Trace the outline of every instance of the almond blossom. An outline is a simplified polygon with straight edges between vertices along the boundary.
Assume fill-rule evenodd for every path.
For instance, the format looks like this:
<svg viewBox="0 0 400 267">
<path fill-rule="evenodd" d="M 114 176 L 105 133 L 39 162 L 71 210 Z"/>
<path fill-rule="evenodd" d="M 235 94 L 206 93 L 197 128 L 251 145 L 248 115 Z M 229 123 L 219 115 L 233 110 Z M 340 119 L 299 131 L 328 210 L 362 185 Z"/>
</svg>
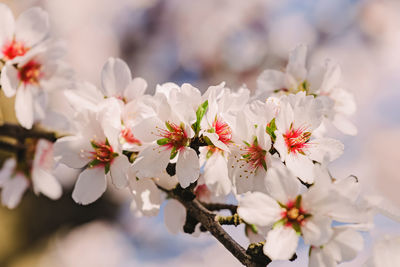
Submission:
<svg viewBox="0 0 400 267">
<path fill-rule="evenodd" d="M 329 138 L 318 138 L 312 139 L 314 130 L 320 126 L 322 119 L 322 105 L 312 96 L 306 96 L 304 92 L 299 93 L 282 97 L 281 102 L 280 109 L 275 121 L 276 131 L 274 132 L 276 139 L 274 146 L 279 153 L 281 159 L 292 172 L 303 181 L 307 183 L 313 183 L 315 178 L 313 169 L 314 167 L 313 161 L 321 162 L 327 157 L 331 162 L 342 154 L 344 147 L 339 141 Z"/>
<path fill-rule="evenodd" d="M 54 173 L 53 143 L 43 139 L 39 139 L 37 143 L 33 148 L 34 149 L 33 162 L 27 165 L 17 166 L 17 161 L 13 157 L 6 160 L 0 172 L 0 188 L 2 188 L 2 204 L 11 209 L 15 208 L 20 202 L 25 192 L 31 185 L 35 194 L 38 195 L 41 193 L 51 199 L 55 200 L 61 197 L 62 192 L 62 188 Z M 30 176 L 26 176 L 28 172 Z"/>
<path fill-rule="evenodd" d="M 265 100 L 269 96 L 274 95 L 295 94 L 299 92 L 304 92 L 308 95 L 312 95 L 320 99 L 323 104 L 324 125 L 330 121 L 337 128 L 345 134 L 354 135 L 358 132 L 356 128 L 349 120 L 347 116 L 354 115 L 356 108 L 354 101 L 353 95 L 344 89 L 342 84 L 340 67 L 328 59 L 324 66 L 313 65 L 308 71 L 306 64 L 307 47 L 304 45 L 299 45 L 290 53 L 288 62 L 285 71 L 269 70 L 265 70 L 259 77 L 257 81 L 258 89 L 254 98 Z M 325 131 L 322 126 L 321 131 Z"/>
<path fill-rule="evenodd" d="M 281 260 L 290 259 L 295 252 L 298 244 L 299 236 L 302 236 L 306 244 L 314 246 L 320 246 L 326 243 L 334 233 L 331 226 L 333 220 L 350 223 L 351 222 L 359 222 L 364 220 L 363 213 L 352 206 L 349 201 L 335 193 L 328 187 L 314 186 L 304 193 L 300 193 L 301 188 L 299 184 L 293 176 L 288 172 L 283 169 L 275 175 L 271 177 L 266 181 L 269 195 L 260 192 L 248 193 L 239 199 L 238 213 L 246 222 L 257 226 L 264 227 L 271 230 L 265 232 L 266 241 L 263 250 L 266 255 L 273 260 Z"/>
<path fill-rule="evenodd" d="M 176 162 L 176 176 L 181 186 L 185 188 L 198 179 L 200 171 L 199 159 L 195 150 L 190 147 L 191 139 L 195 136 L 195 132 L 192 128 L 192 124 L 196 123 L 196 111 L 201 104 L 200 93 L 197 89 L 187 84 L 182 85 L 182 87 L 172 84 L 168 84 L 159 87 L 153 102 L 154 115 L 146 118 L 132 128 L 133 135 L 137 137 L 148 144 L 138 155 L 133 165 L 139 178 L 154 177 L 158 177 L 166 168 L 169 163 L 173 161 Z"/>
<path fill-rule="evenodd" d="M 15 20 L 11 11 L 6 4 L 0 4 L 0 18 L 1 16 L 0 27 L 3 29 L 0 34 L 0 43 L 1 51 L 0 58 L 2 63 L 13 61 L 19 57 L 22 57 L 42 41 L 47 36 L 49 28 L 49 19 L 47 13 L 40 8 L 36 7 L 28 9 L 24 12 Z"/>
<path fill-rule="evenodd" d="M 122 150 L 119 142 L 120 126 L 120 107 L 118 103 L 115 99 L 108 99 L 101 104 L 96 112 L 88 110 L 77 115 L 77 122 L 80 126 L 80 132 L 73 136 L 69 136 L 58 139 L 55 145 L 54 152 L 59 161 L 72 168 L 83 168 L 75 185 L 72 197 L 76 202 L 84 205 L 89 204 L 96 200 L 105 192 L 107 185 L 107 177 L 111 177 L 114 185 L 118 188 L 123 188 L 127 186 L 128 180 L 127 175 L 130 164 L 128 158 L 122 154 Z"/>
</svg>

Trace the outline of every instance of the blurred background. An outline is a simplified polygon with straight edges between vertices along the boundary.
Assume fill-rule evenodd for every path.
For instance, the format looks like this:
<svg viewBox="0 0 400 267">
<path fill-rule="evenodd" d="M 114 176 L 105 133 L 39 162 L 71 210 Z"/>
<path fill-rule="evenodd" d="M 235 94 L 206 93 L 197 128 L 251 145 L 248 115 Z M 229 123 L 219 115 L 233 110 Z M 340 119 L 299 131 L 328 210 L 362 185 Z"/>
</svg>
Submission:
<svg viewBox="0 0 400 267">
<path fill-rule="evenodd" d="M 282 69 L 286 64 L 288 52 L 301 42 L 309 46 L 309 63 L 322 64 L 327 57 L 340 63 L 346 86 L 355 96 L 359 110 L 353 119 L 360 133 L 355 137 L 343 136 L 336 132 L 331 134 L 344 142 L 346 147 L 344 155 L 331 165 L 333 176 L 345 177 L 351 174 L 356 175 L 366 191 L 385 196 L 392 203 L 400 208 L 400 180 L 398 166 L 400 159 L 400 0 L 282 0 L 278 1 L 246 0 L 67 0 L 3 0 L 17 15 L 32 6 L 40 6 L 49 12 L 53 36 L 65 40 L 68 50 L 67 60 L 74 68 L 79 78 L 99 85 L 101 68 L 109 56 L 120 57 L 128 62 L 135 76 L 145 77 L 149 84 L 148 92 L 153 92 L 156 84 L 170 81 L 178 83 L 189 82 L 203 91 L 209 86 L 225 81 L 232 90 L 243 85 L 254 91 L 257 76 L 266 68 Z M 197 238 L 184 234 L 170 235 L 163 224 L 163 210 L 154 218 L 137 218 L 130 211 L 129 193 L 109 191 L 98 201 L 88 206 L 79 206 L 71 200 L 72 174 L 65 173 L 64 177 L 60 177 L 65 187 L 64 196 L 57 202 L 27 192 L 18 208 L 11 211 L 0 206 L 0 266 L 11 267 L 38 266 L 66 267 L 95 266 L 241 266 L 211 235 L 203 234 Z M 342 266 L 360 266 L 369 255 L 373 241 L 387 235 L 400 235 L 399 224 L 382 216 L 376 216 L 376 229 L 365 236 L 365 250 L 358 258 Z M 295 263 L 277 262 L 269 266 L 307 266 L 307 249 L 301 245 L 298 259 Z M 13 117 L 9 103 L 1 96 L 0 119 L 8 121 Z M 226 227 L 242 245 L 248 246 L 242 228 Z"/>
</svg>

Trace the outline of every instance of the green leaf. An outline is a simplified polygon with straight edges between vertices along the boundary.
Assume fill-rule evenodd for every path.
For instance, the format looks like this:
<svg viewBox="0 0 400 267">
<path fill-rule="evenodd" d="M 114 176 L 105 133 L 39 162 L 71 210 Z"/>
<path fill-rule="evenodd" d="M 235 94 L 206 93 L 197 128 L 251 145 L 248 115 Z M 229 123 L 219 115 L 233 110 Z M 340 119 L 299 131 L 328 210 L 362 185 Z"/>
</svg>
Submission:
<svg viewBox="0 0 400 267">
<path fill-rule="evenodd" d="M 270 135 L 273 142 L 277 139 L 276 138 L 275 132 L 277 128 L 276 129 L 275 118 L 273 118 L 267 125 L 266 130 L 267 134 L 269 134 Z"/>
<path fill-rule="evenodd" d="M 208 100 L 207 100 L 199 106 L 196 112 L 196 122 L 192 125 L 193 131 L 194 129 L 196 136 L 200 130 L 200 123 L 206 112 L 208 107 Z"/>
<path fill-rule="evenodd" d="M 164 145 L 168 144 L 169 140 L 168 138 L 161 138 L 163 139 L 158 139 L 157 142 L 157 144 L 161 146 Z"/>
</svg>

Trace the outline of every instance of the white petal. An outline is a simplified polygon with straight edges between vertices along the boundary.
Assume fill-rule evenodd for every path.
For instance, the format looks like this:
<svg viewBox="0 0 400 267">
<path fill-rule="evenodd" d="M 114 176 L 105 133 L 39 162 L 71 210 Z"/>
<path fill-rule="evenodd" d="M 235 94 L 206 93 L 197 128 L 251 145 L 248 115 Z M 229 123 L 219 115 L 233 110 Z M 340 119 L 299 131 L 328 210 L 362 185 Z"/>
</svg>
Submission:
<svg viewBox="0 0 400 267">
<path fill-rule="evenodd" d="M 72 168 L 82 168 L 92 160 L 81 152 L 93 150 L 91 149 L 90 141 L 85 138 L 76 136 L 69 136 L 58 139 L 55 143 L 54 146 L 54 154 L 55 158 L 61 162 Z"/>
<path fill-rule="evenodd" d="M 28 182 L 25 176 L 21 174 L 16 174 L 15 177 L 14 177 L 7 181 L 7 183 L 3 186 L 2 195 L 2 204 L 10 209 L 14 209 L 19 203 L 25 191 L 28 187 Z"/>
<path fill-rule="evenodd" d="M 10 97 L 14 96 L 19 85 L 18 71 L 13 65 L 9 64 L 5 64 L 5 65 L 1 70 L 1 87 L 6 97 Z"/>
<path fill-rule="evenodd" d="M 308 267 L 336 267 L 337 265 L 336 261 L 335 260 L 332 256 L 333 255 L 327 255 L 321 248 L 317 247 L 312 247 L 311 250 L 310 254 L 309 263 Z"/>
<path fill-rule="evenodd" d="M 123 92 L 128 85 L 131 81 L 131 73 L 129 68 L 127 64 L 122 60 L 118 58 L 109 58 L 102 70 L 101 76 L 102 82 L 102 86 L 104 91 L 104 95 L 110 97 L 114 96 L 123 97 Z"/>
<path fill-rule="evenodd" d="M 134 162 L 132 167 L 135 173 L 136 172 L 137 177 L 142 178 L 151 178 L 159 176 L 160 174 L 164 172 L 170 160 L 170 155 L 171 151 L 165 148 L 166 147 L 159 146 L 155 144 L 147 147 L 139 153 L 137 158 Z"/>
<path fill-rule="evenodd" d="M 269 226 L 276 222 L 281 218 L 281 214 L 282 210 L 276 200 L 265 194 L 258 192 L 248 193 L 239 199 L 238 212 L 239 216 L 249 223 L 258 225 L 263 226 Z"/>
<path fill-rule="evenodd" d="M 165 170 L 156 178 L 155 179 L 156 184 L 167 190 L 171 190 L 175 188 L 178 183 L 178 181 L 175 174 L 175 176 L 174 176 L 170 176 Z"/>
<path fill-rule="evenodd" d="M 173 233 L 171 234 L 176 234 L 183 230 L 183 227 L 185 223 L 186 219 L 186 209 L 181 203 L 174 199 L 170 199 L 165 206 L 164 211 L 164 220 L 167 228 L 169 232 Z"/>
<path fill-rule="evenodd" d="M 333 231 L 331 227 L 332 220 L 327 217 L 315 215 L 312 215 L 305 223 L 301 228 L 303 238 L 305 243 L 311 245 L 320 246 L 327 242 L 332 235 Z"/>
<path fill-rule="evenodd" d="M 15 158 L 9 158 L 4 162 L 2 167 L 0 171 L 0 187 L 2 187 L 6 181 L 8 181 L 11 177 L 11 176 L 14 171 L 16 165 L 16 161 Z"/>
<path fill-rule="evenodd" d="M 135 99 L 137 99 L 144 95 L 144 93 L 147 87 L 147 83 L 143 78 L 137 77 L 131 81 L 127 87 L 124 92 L 124 97 L 126 98 L 127 102 L 129 102 Z"/>
<path fill-rule="evenodd" d="M 49 20 L 48 15 L 45 11 L 38 7 L 34 7 L 29 9 L 21 14 L 18 18 L 16 22 L 16 31 L 15 29 L 16 40 L 24 42 L 27 46 L 32 46 L 40 41 L 47 35 L 49 28 Z"/>
<path fill-rule="evenodd" d="M 309 154 L 310 159 L 311 159 L 318 162 L 322 162 L 325 160 L 325 156 L 327 160 L 332 161 L 339 157 L 343 152 L 344 150 L 344 146 L 340 141 L 330 138 L 319 138 L 311 141 L 307 150 Z"/>
<path fill-rule="evenodd" d="M 231 192 L 232 186 L 231 182 L 228 175 L 227 162 L 224 156 L 220 152 L 215 152 L 207 161 L 204 167 L 204 172 L 203 176 L 206 184 L 209 189 L 217 196 L 226 196 Z"/>
<path fill-rule="evenodd" d="M 285 76 L 283 72 L 274 70 L 265 70 L 265 71 L 261 73 L 257 79 L 257 90 L 256 94 L 260 96 L 256 98 L 262 101 L 263 101 L 275 90 L 279 89 L 283 89 L 285 86 L 285 82 L 284 78 Z"/>
<path fill-rule="evenodd" d="M 294 77 L 297 81 L 298 82 L 302 82 L 304 81 L 306 77 L 307 71 L 305 67 L 306 60 L 307 48 L 304 44 L 297 46 L 294 50 L 290 52 L 289 59 L 289 61 L 286 69 L 289 74 Z"/>
<path fill-rule="evenodd" d="M 219 137 L 218 134 L 214 133 L 204 132 L 203 135 L 204 136 L 208 137 L 214 146 L 222 150 L 229 152 L 229 149 L 223 142 L 219 141 Z"/>
<path fill-rule="evenodd" d="M 134 200 L 136 204 L 136 209 L 138 209 L 143 215 L 148 216 L 154 216 L 158 214 L 162 200 L 161 199 L 161 194 L 160 190 L 156 187 L 155 183 L 150 179 L 146 179 L 136 180 L 135 178 L 131 184 L 132 192 L 134 196 Z"/>
<path fill-rule="evenodd" d="M 294 154 L 290 152 L 290 154 L 286 156 L 286 160 L 285 161 L 288 168 L 294 175 L 298 177 L 303 181 L 307 183 L 312 184 L 314 181 L 314 165 L 311 160 L 307 157 L 299 153 Z"/>
<path fill-rule="evenodd" d="M 72 199 L 79 204 L 87 205 L 97 200 L 105 192 L 107 185 L 106 181 L 106 177 L 104 173 L 104 168 L 100 167 L 96 167 L 92 168 L 87 168 L 80 174 L 76 183 L 72 195 Z"/>
<path fill-rule="evenodd" d="M 13 36 L 15 25 L 15 23 L 13 15 L 11 11 L 8 7 L 8 6 L 2 3 L 0 3 L 0 46 L 4 45 L 6 41 L 11 41 Z"/>
<path fill-rule="evenodd" d="M 291 200 L 295 199 L 299 192 L 300 186 L 298 179 L 292 175 L 293 174 L 277 159 L 273 159 L 274 163 L 267 171 L 267 177 L 265 181 L 265 185 L 269 194 L 277 200 L 284 204 Z M 278 162 L 274 161 L 278 160 Z"/>
<path fill-rule="evenodd" d="M 356 135 L 358 131 L 355 125 L 351 122 L 345 116 L 340 114 L 336 114 L 332 122 L 335 127 L 345 134 L 352 135 Z"/>
<path fill-rule="evenodd" d="M 335 229 L 335 233 L 333 239 L 333 240 L 338 246 L 340 250 L 341 256 L 341 261 L 348 261 L 354 259 L 363 248 L 363 239 L 362 235 L 358 232 L 351 229 Z"/>
<path fill-rule="evenodd" d="M 198 179 L 200 172 L 200 167 L 199 158 L 196 153 L 196 151 L 190 148 L 185 148 L 179 151 L 178 159 L 176 165 L 176 175 L 179 182 L 182 187 L 185 188 Z"/>
<path fill-rule="evenodd" d="M 37 168 L 32 171 L 32 176 L 33 188 L 36 194 L 37 194 L 41 193 L 54 200 L 60 198 L 62 194 L 62 188 L 59 182 L 58 181 L 51 173 L 40 168 Z"/>
<path fill-rule="evenodd" d="M 293 228 L 284 226 L 279 226 L 268 232 L 266 239 L 265 245 L 263 246 L 263 250 L 264 254 L 268 256 L 272 260 L 287 260 L 291 258 L 296 251 L 297 246 L 299 237 L 296 232 Z"/>
<path fill-rule="evenodd" d="M 21 86 L 17 91 L 15 103 L 15 106 L 16 116 L 19 122 L 24 128 L 31 129 L 34 121 L 34 117 L 32 89 L 34 89 L 30 86 Z"/>
<path fill-rule="evenodd" d="M 121 189 L 127 186 L 128 182 L 128 170 L 131 164 L 130 163 L 128 159 L 125 155 L 121 154 L 112 161 L 110 168 L 112 181 L 115 186 L 120 189 Z"/>
</svg>

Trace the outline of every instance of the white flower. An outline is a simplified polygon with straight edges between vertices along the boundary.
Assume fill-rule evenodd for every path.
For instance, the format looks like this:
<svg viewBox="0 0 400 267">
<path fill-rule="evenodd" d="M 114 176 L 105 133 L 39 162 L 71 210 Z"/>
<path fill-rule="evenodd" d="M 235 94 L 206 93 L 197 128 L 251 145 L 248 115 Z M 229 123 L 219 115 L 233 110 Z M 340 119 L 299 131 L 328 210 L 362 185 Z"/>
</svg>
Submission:
<svg viewBox="0 0 400 267">
<path fill-rule="evenodd" d="M 330 162 L 341 155 L 344 149 L 343 144 L 336 140 L 329 138 L 319 138 L 311 139 L 313 135 L 313 131 L 320 125 L 322 118 L 322 108 L 320 102 L 315 100 L 313 96 L 306 96 L 304 92 L 300 92 L 295 95 L 290 95 L 282 97 L 280 110 L 275 120 L 276 128 L 275 134 L 276 138 L 274 146 L 279 153 L 281 159 L 292 172 L 303 181 L 307 183 L 314 183 L 314 166 L 313 161 L 322 162 L 327 156 Z"/>
<path fill-rule="evenodd" d="M 345 261 L 349 261 L 355 258 L 362 249 L 363 247 L 363 238 L 361 234 L 353 229 L 348 227 L 333 227 L 333 232 L 332 236 L 329 241 L 325 244 L 321 246 L 310 246 L 310 252 L 309 267 L 334 267 L 338 264 Z"/>
<path fill-rule="evenodd" d="M 10 209 L 13 209 L 19 204 L 24 193 L 29 186 L 29 182 L 23 173 L 19 172 L 15 172 L 16 162 L 15 158 L 9 158 L 3 165 L 2 169 L 0 171 L 0 188 L 2 188 L 2 193 L 1 200 L 3 205 Z"/>
<path fill-rule="evenodd" d="M 244 113 L 241 114 L 238 114 L 237 121 L 238 128 L 237 126 L 234 136 L 235 145 L 231 150 L 228 160 L 228 166 L 229 176 L 232 180 L 234 188 L 237 194 L 239 194 L 257 189 L 257 191 L 264 189 L 264 182 L 270 162 L 271 155 L 270 155 L 269 151 L 271 147 L 271 137 L 265 132 L 266 124 L 262 125 L 254 125 L 249 122 Z"/>
<path fill-rule="evenodd" d="M 35 121 L 44 119 L 47 111 L 47 94 L 53 90 L 58 89 L 63 89 L 71 75 L 70 69 L 59 59 L 63 54 L 64 49 L 62 44 L 58 42 L 53 42 L 48 40 L 25 55 L 17 58 L 11 61 L 7 61 L 1 72 L 1 85 L 5 95 L 9 97 L 16 95 L 15 104 L 15 111 L 18 120 L 23 127 L 30 129 Z"/>
<path fill-rule="evenodd" d="M 399 255 L 400 247 L 400 237 L 398 236 L 392 237 L 394 236 L 386 236 L 374 244 L 372 255 L 369 259 L 363 266 L 366 267 L 396 267 L 400 265 L 400 253 Z"/>
<path fill-rule="evenodd" d="M 254 98 L 263 100 L 272 95 L 293 94 L 300 92 L 304 92 L 308 95 L 313 95 L 323 103 L 324 126 L 326 122 L 331 121 L 335 127 L 346 134 L 355 135 L 357 131 L 356 127 L 349 121 L 347 117 L 355 112 L 356 108 L 352 94 L 342 88 L 341 81 L 341 72 L 339 66 L 331 61 L 327 59 L 325 66 L 312 66 L 308 72 L 306 66 L 306 59 L 307 47 L 304 45 L 299 45 L 290 53 L 288 62 L 285 71 L 269 70 L 265 70 L 259 77 L 257 81 L 258 87 Z M 322 126 L 318 131 L 321 135 L 324 129 Z"/>
<path fill-rule="evenodd" d="M 49 141 L 43 139 L 39 139 L 37 144 L 35 153 L 33 161 L 32 172 L 32 178 L 33 190 L 37 195 L 41 193 L 52 199 L 57 199 L 61 196 L 62 192 L 62 188 L 59 182 L 56 178 L 53 173 L 54 168 L 53 147 L 53 143 Z"/>
<path fill-rule="evenodd" d="M 72 168 L 84 168 L 80 174 L 76 183 L 72 196 L 75 201 L 85 205 L 94 202 L 103 194 L 106 189 L 106 178 L 111 176 L 114 185 L 118 188 L 122 188 L 126 187 L 128 182 L 127 177 L 130 164 L 128 158 L 122 154 L 122 150 L 119 141 L 119 136 L 121 128 L 120 119 L 120 104 L 114 99 L 110 98 L 101 103 L 98 111 L 94 112 L 90 110 L 80 113 L 77 122 L 80 126 L 80 133 L 74 136 L 64 137 L 56 141 L 54 151 L 55 156 L 63 163 Z"/>
<path fill-rule="evenodd" d="M 191 139 L 194 137 L 195 133 L 191 126 L 196 120 L 196 110 L 198 109 L 200 101 L 200 92 L 195 88 L 187 84 L 182 85 L 182 88 L 172 84 L 160 86 L 156 95 L 153 100 L 153 105 L 154 115 L 146 118 L 132 128 L 132 132 L 139 140 L 150 143 L 146 148 L 139 152 L 138 156 L 133 165 L 139 178 L 147 178 L 158 177 L 166 168 L 168 164 L 172 161 L 176 162 L 176 176 L 181 186 L 185 188 L 198 179 L 200 171 L 199 159 L 195 150 L 189 147 Z"/>
<path fill-rule="evenodd" d="M 0 54 L 0 58 L 3 62 L 12 61 L 17 58 L 23 56 L 44 39 L 48 33 L 49 27 L 49 21 L 47 13 L 40 8 L 36 7 L 28 9 L 20 15 L 16 21 L 15 21 L 11 10 L 4 4 L 0 4 L 0 27 L 2 30 L 0 33 L 0 46 L 1 50 Z"/>
<path fill-rule="evenodd" d="M 170 233 L 175 234 L 180 233 L 178 232 L 183 232 L 183 227 L 186 221 L 186 210 L 184 206 L 178 201 L 174 199 L 170 199 L 165 206 L 164 211 L 164 221 L 167 228 Z"/>
<path fill-rule="evenodd" d="M 332 220 L 344 222 L 358 222 L 360 213 L 351 204 L 347 199 L 341 197 L 328 187 L 322 188 L 318 186 L 314 186 L 307 192 L 300 194 L 300 189 L 299 184 L 293 176 L 289 172 L 284 169 L 278 169 L 277 175 L 270 175 L 266 181 L 268 192 L 271 196 L 265 194 L 260 192 L 248 193 L 239 199 L 238 214 L 248 223 L 263 227 L 272 227 L 272 229 L 266 233 L 266 242 L 263 248 L 264 253 L 273 260 L 282 260 L 289 259 L 296 251 L 298 241 L 300 234 L 303 238 L 305 243 L 314 246 L 320 246 L 326 243 L 331 237 L 333 233 L 331 226 Z"/>
</svg>

